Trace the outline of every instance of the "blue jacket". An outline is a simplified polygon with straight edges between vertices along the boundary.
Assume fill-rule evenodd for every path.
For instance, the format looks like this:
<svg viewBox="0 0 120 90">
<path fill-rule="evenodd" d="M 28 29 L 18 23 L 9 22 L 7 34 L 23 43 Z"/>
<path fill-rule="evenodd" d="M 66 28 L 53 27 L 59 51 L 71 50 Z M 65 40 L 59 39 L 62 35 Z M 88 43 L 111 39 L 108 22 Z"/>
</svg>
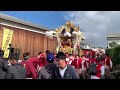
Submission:
<svg viewBox="0 0 120 90">
<path fill-rule="evenodd" d="M 67 68 L 64 74 L 63 78 L 61 76 L 59 70 L 59 68 L 57 69 L 55 73 L 56 79 L 75 79 L 79 79 L 74 68 L 70 65 L 67 65 Z"/>
</svg>

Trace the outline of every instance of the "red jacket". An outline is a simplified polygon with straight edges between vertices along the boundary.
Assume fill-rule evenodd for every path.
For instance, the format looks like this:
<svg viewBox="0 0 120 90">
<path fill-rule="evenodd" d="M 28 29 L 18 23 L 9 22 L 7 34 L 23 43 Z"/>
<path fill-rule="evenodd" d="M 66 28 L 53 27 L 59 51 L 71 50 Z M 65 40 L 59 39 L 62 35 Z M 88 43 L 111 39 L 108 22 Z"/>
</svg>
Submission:
<svg viewBox="0 0 120 90">
<path fill-rule="evenodd" d="M 78 59 L 74 59 L 74 61 L 72 63 L 73 66 L 78 69 L 82 68 L 82 64 L 80 63 L 82 63 L 82 59 L 80 58 Z"/>
<path fill-rule="evenodd" d="M 36 65 L 34 64 L 38 64 L 38 58 L 36 57 L 31 57 L 33 58 L 29 58 L 27 64 L 28 62 L 28 69 L 30 73 L 30 78 L 36 79 L 38 76 L 36 70 Z"/>
<path fill-rule="evenodd" d="M 28 60 L 23 60 L 21 63 L 22 66 L 26 67 L 27 61 Z"/>
<path fill-rule="evenodd" d="M 94 63 L 93 62 L 97 63 L 97 62 L 96 58 L 93 58 L 90 60 L 90 64 Z"/>
<path fill-rule="evenodd" d="M 92 51 L 92 55 L 95 55 L 95 51 Z"/>
<path fill-rule="evenodd" d="M 42 67 L 46 65 L 47 64 L 46 55 L 44 54 L 40 54 L 39 58 L 39 62 L 38 62 L 40 67 Z"/>
<path fill-rule="evenodd" d="M 85 61 L 84 64 L 84 68 L 87 68 L 87 61 Z"/>
<path fill-rule="evenodd" d="M 97 67 L 97 72 L 96 76 L 100 78 L 101 76 L 101 70 L 100 70 L 102 66 L 102 64 L 99 64 Z"/>
<path fill-rule="evenodd" d="M 67 65 L 68 64 L 72 64 L 73 59 L 71 57 L 67 57 L 66 60 Z"/>
<path fill-rule="evenodd" d="M 108 66 L 110 66 L 110 61 L 111 59 L 108 55 L 105 62 L 105 64 Z"/>
<path fill-rule="evenodd" d="M 104 65 L 105 65 L 105 60 L 104 59 L 102 60 L 99 61 Z"/>
</svg>

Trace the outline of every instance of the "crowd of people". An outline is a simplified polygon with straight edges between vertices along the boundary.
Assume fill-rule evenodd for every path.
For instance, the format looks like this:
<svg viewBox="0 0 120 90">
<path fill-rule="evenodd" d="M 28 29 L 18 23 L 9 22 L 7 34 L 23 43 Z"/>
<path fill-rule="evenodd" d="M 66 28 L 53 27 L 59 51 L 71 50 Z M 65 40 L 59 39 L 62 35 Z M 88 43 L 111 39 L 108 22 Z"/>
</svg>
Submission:
<svg viewBox="0 0 120 90">
<path fill-rule="evenodd" d="M 98 52 L 90 51 L 80 56 L 75 53 L 71 54 L 60 52 L 59 52 L 56 54 L 55 54 L 48 50 L 44 53 L 43 52 L 39 52 L 38 56 L 34 57 L 30 57 L 30 56 L 29 52 L 23 53 L 23 57 L 22 58 L 18 58 L 18 54 L 14 53 L 11 53 L 7 59 L 3 58 L 3 52 L 1 49 L 0 54 L 0 79 L 105 79 L 110 77 L 110 71 L 112 68 L 112 63 L 111 58 L 107 55 L 101 52 Z"/>
</svg>

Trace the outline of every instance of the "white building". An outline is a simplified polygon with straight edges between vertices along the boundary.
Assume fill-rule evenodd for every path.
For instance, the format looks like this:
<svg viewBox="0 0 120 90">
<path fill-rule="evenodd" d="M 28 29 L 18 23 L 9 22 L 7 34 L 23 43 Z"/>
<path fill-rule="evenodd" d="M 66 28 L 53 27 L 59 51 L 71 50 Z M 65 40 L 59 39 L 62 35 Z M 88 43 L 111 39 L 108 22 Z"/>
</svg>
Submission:
<svg viewBox="0 0 120 90">
<path fill-rule="evenodd" d="M 88 44 L 86 43 L 88 42 L 82 41 L 81 41 L 80 45 L 81 49 L 91 49 L 91 46 Z"/>
<path fill-rule="evenodd" d="M 107 47 L 110 48 L 111 48 L 110 45 L 110 43 L 114 42 L 119 45 L 120 45 L 120 33 L 116 33 L 114 34 L 107 34 Z"/>
</svg>

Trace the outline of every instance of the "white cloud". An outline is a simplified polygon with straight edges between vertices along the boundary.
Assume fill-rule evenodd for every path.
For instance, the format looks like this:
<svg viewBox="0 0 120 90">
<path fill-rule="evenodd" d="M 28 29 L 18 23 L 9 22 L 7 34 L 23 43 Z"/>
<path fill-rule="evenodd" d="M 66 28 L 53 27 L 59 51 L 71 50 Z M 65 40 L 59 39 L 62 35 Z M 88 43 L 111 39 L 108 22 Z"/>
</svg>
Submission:
<svg viewBox="0 0 120 90">
<path fill-rule="evenodd" d="M 111 33 L 120 33 L 120 11 L 74 11 L 70 12 L 66 12 L 65 17 L 65 19 L 69 20 L 73 22 L 77 25 L 80 25 L 81 29 L 81 30 L 84 34 L 86 38 L 86 40 L 89 44 L 97 46 L 106 47 L 107 47 L 107 43 L 106 34 Z"/>
<path fill-rule="evenodd" d="M 86 11 L 86 16 L 91 17 L 93 17 L 97 15 L 98 13 L 98 11 Z"/>
</svg>

